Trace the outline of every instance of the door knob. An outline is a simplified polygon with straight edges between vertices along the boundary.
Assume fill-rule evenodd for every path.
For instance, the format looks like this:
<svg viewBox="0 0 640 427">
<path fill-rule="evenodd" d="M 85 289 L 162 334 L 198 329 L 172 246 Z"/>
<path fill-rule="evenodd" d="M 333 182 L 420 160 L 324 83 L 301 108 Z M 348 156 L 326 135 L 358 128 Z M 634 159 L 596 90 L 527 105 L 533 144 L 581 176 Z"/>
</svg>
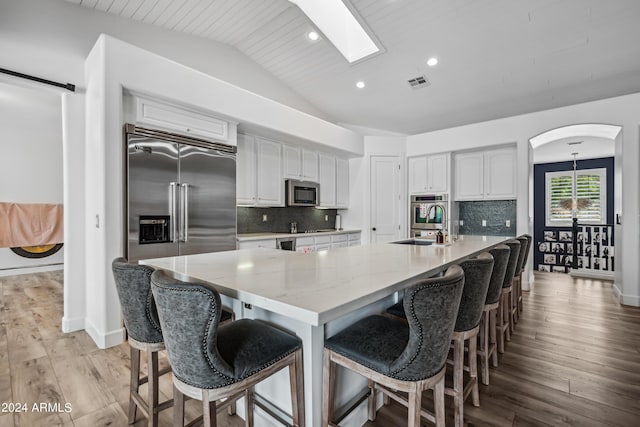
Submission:
<svg viewBox="0 0 640 427">
<path fill-rule="evenodd" d="M 372 230 L 375 231 L 376 231 L 376 227 L 373 227 Z"/>
</svg>

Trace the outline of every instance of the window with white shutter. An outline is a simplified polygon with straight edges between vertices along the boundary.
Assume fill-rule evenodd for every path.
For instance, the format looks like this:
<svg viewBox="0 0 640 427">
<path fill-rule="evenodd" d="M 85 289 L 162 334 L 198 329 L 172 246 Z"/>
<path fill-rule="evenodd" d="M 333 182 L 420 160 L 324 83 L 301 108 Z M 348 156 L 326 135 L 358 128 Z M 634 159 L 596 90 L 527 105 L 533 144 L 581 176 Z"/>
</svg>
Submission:
<svg viewBox="0 0 640 427">
<path fill-rule="evenodd" d="M 597 169 L 591 169 L 577 170 L 576 175 L 577 217 L 580 224 L 606 224 L 606 168 Z M 546 183 L 546 226 L 571 226 L 572 220 L 572 210 L 573 170 L 557 172 L 549 172 L 545 173 Z"/>
</svg>

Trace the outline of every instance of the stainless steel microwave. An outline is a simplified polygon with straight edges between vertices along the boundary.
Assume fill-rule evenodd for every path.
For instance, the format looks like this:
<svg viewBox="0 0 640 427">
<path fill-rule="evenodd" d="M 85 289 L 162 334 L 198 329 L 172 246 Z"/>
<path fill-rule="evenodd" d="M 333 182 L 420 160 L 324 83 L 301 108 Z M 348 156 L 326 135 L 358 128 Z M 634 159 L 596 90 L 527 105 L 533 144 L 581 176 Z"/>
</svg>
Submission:
<svg viewBox="0 0 640 427">
<path fill-rule="evenodd" d="M 285 191 L 287 206 L 312 206 L 310 207 L 318 206 L 319 202 L 319 184 L 310 182 L 291 180 L 287 180 L 286 183 Z"/>
</svg>

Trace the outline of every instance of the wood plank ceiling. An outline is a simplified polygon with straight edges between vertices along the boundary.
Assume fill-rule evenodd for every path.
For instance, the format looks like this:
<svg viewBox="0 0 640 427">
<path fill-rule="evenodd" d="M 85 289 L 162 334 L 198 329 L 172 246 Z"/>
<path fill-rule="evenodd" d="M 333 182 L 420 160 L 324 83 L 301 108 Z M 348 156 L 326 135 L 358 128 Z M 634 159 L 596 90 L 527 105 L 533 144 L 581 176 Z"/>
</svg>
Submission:
<svg viewBox="0 0 640 427">
<path fill-rule="evenodd" d="M 485 0 L 481 2 L 470 0 L 351 0 L 352 4 L 383 45 L 387 52 L 351 66 L 326 39 L 313 43 L 304 36 L 315 27 L 296 6 L 285 0 L 66 0 L 90 8 L 146 23 L 229 44 L 245 54 L 339 123 L 345 123 L 411 134 L 640 91 L 640 8 L 638 0 L 539 0 L 533 1 Z M 431 85 L 420 89 L 411 89 L 406 80 L 424 74 Z M 436 68 L 427 68 L 426 59 L 433 55 L 441 60 Z M 363 91 L 354 87 L 359 79 L 368 85 Z"/>
</svg>

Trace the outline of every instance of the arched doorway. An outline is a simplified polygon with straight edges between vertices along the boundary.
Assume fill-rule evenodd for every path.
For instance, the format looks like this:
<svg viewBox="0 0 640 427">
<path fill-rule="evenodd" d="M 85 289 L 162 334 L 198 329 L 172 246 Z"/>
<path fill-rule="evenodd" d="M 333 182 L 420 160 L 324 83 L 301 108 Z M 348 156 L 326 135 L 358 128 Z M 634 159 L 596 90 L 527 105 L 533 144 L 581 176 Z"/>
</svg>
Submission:
<svg viewBox="0 0 640 427">
<path fill-rule="evenodd" d="M 604 278 L 613 280 L 615 267 L 615 243 L 614 222 L 620 207 L 619 185 L 615 185 L 615 141 L 622 127 L 606 124 L 578 124 L 552 129 L 529 139 L 532 150 L 533 180 L 530 202 L 532 207 L 534 247 L 533 252 L 534 270 Z M 572 231 L 572 218 L 574 214 L 578 216 L 579 228 L 577 232 Z"/>
</svg>

